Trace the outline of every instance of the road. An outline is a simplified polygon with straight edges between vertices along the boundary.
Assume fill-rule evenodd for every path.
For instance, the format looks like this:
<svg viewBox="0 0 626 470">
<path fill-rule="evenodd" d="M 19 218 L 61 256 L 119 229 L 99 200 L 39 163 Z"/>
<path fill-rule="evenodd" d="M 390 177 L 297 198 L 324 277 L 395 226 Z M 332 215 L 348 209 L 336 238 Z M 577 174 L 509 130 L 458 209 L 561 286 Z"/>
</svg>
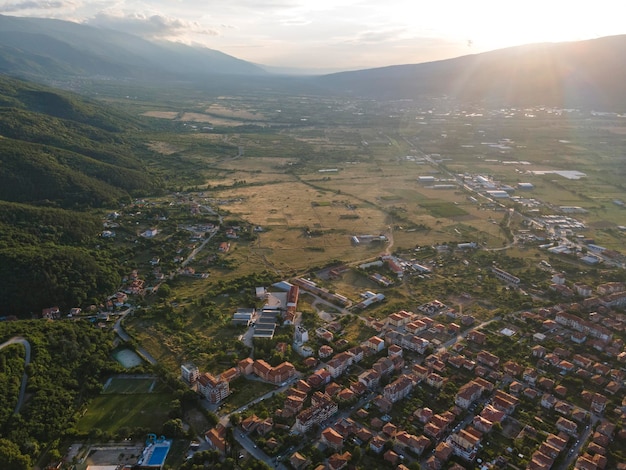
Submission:
<svg viewBox="0 0 626 470">
<path fill-rule="evenodd" d="M 491 323 L 495 321 L 499 321 L 503 318 L 500 316 L 496 316 L 489 320 L 485 321 L 474 327 L 466 330 L 442 344 L 439 349 L 439 351 L 444 351 L 454 345 L 457 341 L 461 341 L 464 338 L 471 332 L 475 330 L 478 330 Z"/>
<path fill-rule="evenodd" d="M 206 245 L 214 236 L 219 231 L 219 227 L 215 227 L 211 232 L 209 236 L 202 242 L 200 246 L 196 247 L 190 254 L 180 265 L 184 268 L 191 262 L 193 261 L 195 257 Z"/>
<path fill-rule="evenodd" d="M 283 470 L 287 470 L 281 463 L 277 463 L 274 459 L 266 454 L 244 433 L 240 429 L 236 428 L 233 433 L 234 437 L 241 446 L 252 456 L 256 459 L 264 462 L 272 468 Z M 291 387 L 293 383 L 300 379 L 301 375 L 299 373 L 278 388 L 258 397 L 239 408 L 231 412 L 220 417 L 220 424 L 226 427 L 230 425 L 230 416 L 245 411 L 251 406 L 255 405 L 277 393 L 282 393 Z"/>
<path fill-rule="evenodd" d="M 592 413 L 591 416 L 591 422 L 587 426 L 584 431 L 576 442 L 568 452 L 564 461 L 557 468 L 557 470 L 565 470 L 571 467 L 579 455 L 581 450 L 591 435 L 595 426 L 600 419 L 600 417 Z"/>
<path fill-rule="evenodd" d="M 126 316 L 134 310 L 131 308 L 129 308 L 121 314 L 118 319 L 114 324 L 113 329 L 124 342 L 129 342 L 132 338 L 126 333 L 121 324 L 121 323 Z M 139 355 L 147 361 L 152 365 L 156 365 L 157 361 L 149 352 L 139 345 L 138 344 L 135 348 Z"/>
<path fill-rule="evenodd" d="M 13 414 L 18 414 L 24 400 L 27 382 L 28 378 L 27 371 L 27 367 L 30 363 L 31 359 L 31 347 L 29 343 L 25 338 L 21 337 L 14 337 L 1 344 L 0 345 L 0 350 L 10 345 L 17 344 L 22 344 L 25 349 L 24 372 L 21 383 L 18 401 L 14 410 Z"/>
</svg>

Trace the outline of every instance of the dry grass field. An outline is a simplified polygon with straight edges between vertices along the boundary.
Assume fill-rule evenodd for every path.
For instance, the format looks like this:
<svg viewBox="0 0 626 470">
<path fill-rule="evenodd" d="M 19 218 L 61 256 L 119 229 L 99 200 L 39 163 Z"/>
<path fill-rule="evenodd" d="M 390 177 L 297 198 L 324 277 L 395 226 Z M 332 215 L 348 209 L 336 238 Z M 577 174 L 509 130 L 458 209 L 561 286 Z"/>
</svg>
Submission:
<svg viewBox="0 0 626 470">
<path fill-rule="evenodd" d="M 159 111 L 155 110 L 153 111 L 148 111 L 142 114 L 142 116 L 151 117 L 162 119 L 175 119 L 178 117 L 179 113 L 175 111 Z"/>
<path fill-rule="evenodd" d="M 222 104 L 212 104 L 207 108 L 205 109 L 205 113 L 230 119 L 242 121 L 262 121 L 267 120 L 266 116 L 262 113 L 246 105 L 242 105 L 241 107 L 229 106 Z"/>
</svg>

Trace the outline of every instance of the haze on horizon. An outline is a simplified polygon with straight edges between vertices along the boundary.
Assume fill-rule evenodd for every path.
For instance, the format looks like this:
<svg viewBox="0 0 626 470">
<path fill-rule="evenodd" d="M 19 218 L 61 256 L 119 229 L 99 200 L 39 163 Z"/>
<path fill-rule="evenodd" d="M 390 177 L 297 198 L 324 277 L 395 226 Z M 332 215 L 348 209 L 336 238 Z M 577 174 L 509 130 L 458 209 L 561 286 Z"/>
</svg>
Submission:
<svg viewBox="0 0 626 470">
<path fill-rule="evenodd" d="M 433 61 L 517 45 L 542 42 L 574 41 L 626 33 L 621 3 L 613 0 L 524 0 L 476 0 L 441 0 L 426 2 L 411 0 L 268 0 L 11 0 L 0 2 L 0 14 L 27 17 L 41 17 L 67 20 L 126 32 L 154 40 L 166 40 L 205 46 L 251 62 L 268 66 L 323 71 L 346 70 Z"/>
</svg>

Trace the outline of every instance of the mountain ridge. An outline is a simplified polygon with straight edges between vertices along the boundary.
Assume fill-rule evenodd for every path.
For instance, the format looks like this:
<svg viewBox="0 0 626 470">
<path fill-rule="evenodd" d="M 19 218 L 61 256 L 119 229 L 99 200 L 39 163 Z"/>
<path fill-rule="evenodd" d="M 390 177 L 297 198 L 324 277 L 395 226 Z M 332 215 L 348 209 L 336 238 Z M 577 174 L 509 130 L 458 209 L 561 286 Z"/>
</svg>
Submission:
<svg viewBox="0 0 626 470">
<path fill-rule="evenodd" d="M 193 74 L 206 76 L 217 75 L 262 75 L 266 73 L 261 67 L 215 50 L 174 43 L 162 43 L 149 41 L 127 33 L 67 21 L 44 18 L 22 18 L 0 15 L 0 71 L 23 77 L 40 77 L 44 72 L 57 78 L 90 75 L 101 75 L 105 77 L 121 78 L 176 80 L 192 78 Z"/>
<path fill-rule="evenodd" d="M 347 93 L 355 96 L 397 99 L 447 95 L 464 102 L 481 102 L 494 104 L 525 105 L 549 105 L 560 106 L 577 105 L 615 107 L 622 108 L 626 103 L 626 92 L 622 84 L 626 82 L 626 59 L 621 52 L 626 48 L 626 34 L 576 42 L 531 44 L 432 62 L 391 66 L 325 75 L 316 79 L 317 83 L 337 93 Z"/>
</svg>

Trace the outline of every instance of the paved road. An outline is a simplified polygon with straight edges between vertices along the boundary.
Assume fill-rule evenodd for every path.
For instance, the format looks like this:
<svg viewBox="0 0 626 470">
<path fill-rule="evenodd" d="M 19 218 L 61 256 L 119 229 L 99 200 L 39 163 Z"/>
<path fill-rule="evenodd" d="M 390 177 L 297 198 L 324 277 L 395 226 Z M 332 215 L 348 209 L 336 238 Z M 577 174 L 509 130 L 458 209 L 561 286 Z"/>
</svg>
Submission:
<svg viewBox="0 0 626 470">
<path fill-rule="evenodd" d="M 201 243 L 201 245 L 194 249 L 187 258 L 187 259 L 182 262 L 181 265 L 183 268 L 187 266 L 190 262 L 194 260 L 195 257 L 206 245 L 214 236 L 219 231 L 219 227 L 214 229 L 213 230 L 209 236 Z"/>
<path fill-rule="evenodd" d="M 27 381 L 28 377 L 26 367 L 30 364 L 31 358 L 31 347 L 29 343 L 25 338 L 21 337 L 14 337 L 3 343 L 0 346 L 0 350 L 10 345 L 15 344 L 22 344 L 25 349 L 25 359 L 24 364 L 25 370 L 22 379 L 19 395 L 18 401 L 14 410 L 13 415 L 18 413 L 23 403 L 25 394 Z"/>
<path fill-rule="evenodd" d="M 242 447 L 251 455 L 256 459 L 264 462 L 272 468 L 280 470 L 287 470 L 284 466 L 258 448 L 256 444 L 244 433 L 238 428 L 233 429 L 233 436 Z M 272 396 L 277 393 L 282 393 L 292 386 L 294 382 L 300 379 L 301 375 L 298 373 L 283 385 L 276 389 L 268 392 L 261 396 L 256 398 L 245 405 L 231 412 L 220 417 L 220 423 L 225 426 L 230 426 L 230 416 L 236 413 L 240 413 L 246 410 L 250 407 Z"/>
<path fill-rule="evenodd" d="M 115 323 L 113 329 L 123 341 L 127 342 L 133 339 L 126 333 L 121 324 L 122 320 L 130 313 L 134 310 L 130 308 L 123 312 Z M 152 356 L 151 356 L 149 352 L 139 345 L 137 345 L 136 349 L 139 354 L 152 365 L 157 364 L 157 360 Z"/>
<path fill-rule="evenodd" d="M 495 321 L 499 321 L 503 318 L 500 316 L 496 316 L 489 320 L 485 321 L 478 325 L 472 328 L 469 328 L 456 336 L 447 341 L 440 346 L 439 351 L 444 351 L 454 345 L 457 341 L 461 341 L 464 338 L 471 332 L 475 330 L 478 330 L 491 323 Z"/>
<path fill-rule="evenodd" d="M 595 426 L 600 419 L 598 415 L 591 413 L 591 421 L 581 434 L 575 443 L 568 452 L 564 460 L 557 468 L 557 470 L 564 470 L 570 468 L 578 457 L 584 445 L 591 435 Z"/>
</svg>

